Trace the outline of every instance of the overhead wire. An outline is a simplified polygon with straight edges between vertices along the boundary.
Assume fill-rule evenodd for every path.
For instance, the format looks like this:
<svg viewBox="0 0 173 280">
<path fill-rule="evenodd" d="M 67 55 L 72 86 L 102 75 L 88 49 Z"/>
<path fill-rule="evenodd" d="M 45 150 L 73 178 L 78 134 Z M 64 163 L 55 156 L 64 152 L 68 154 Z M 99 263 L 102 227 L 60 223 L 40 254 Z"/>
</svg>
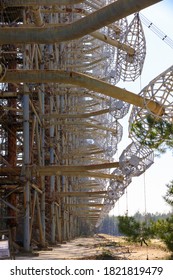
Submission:
<svg viewBox="0 0 173 280">
<path fill-rule="evenodd" d="M 147 18 L 142 14 L 140 12 L 140 17 L 142 22 L 152 31 L 164 42 L 172 48 L 173 48 L 173 40 L 167 35 L 162 31 L 154 24 Z"/>
</svg>

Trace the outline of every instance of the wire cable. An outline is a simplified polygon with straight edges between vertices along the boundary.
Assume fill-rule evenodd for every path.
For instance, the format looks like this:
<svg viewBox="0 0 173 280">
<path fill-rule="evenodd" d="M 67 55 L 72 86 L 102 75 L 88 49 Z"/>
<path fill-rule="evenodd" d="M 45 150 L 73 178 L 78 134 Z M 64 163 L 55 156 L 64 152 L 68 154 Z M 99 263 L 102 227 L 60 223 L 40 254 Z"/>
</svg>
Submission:
<svg viewBox="0 0 173 280">
<path fill-rule="evenodd" d="M 152 31 L 163 41 L 172 48 L 173 48 L 173 40 L 169 37 L 163 32 L 155 25 L 148 19 L 142 14 L 140 12 L 140 17 L 142 22 Z"/>
</svg>

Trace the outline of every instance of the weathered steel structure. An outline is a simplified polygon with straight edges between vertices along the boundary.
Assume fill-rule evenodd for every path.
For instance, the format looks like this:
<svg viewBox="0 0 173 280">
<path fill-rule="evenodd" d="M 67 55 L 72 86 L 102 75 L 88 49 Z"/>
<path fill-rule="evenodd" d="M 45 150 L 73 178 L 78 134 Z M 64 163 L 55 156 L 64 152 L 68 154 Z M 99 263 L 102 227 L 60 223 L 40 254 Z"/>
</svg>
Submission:
<svg viewBox="0 0 173 280">
<path fill-rule="evenodd" d="M 124 150 L 117 163 L 114 159 L 118 144 L 122 139 L 123 129 L 118 121 L 128 113 L 130 104 L 134 105 L 131 119 L 132 123 L 137 114 L 142 111 L 142 119 L 146 111 L 158 117 L 165 115 L 165 97 L 163 102 L 162 97 L 156 98 L 146 93 L 137 95 L 116 86 L 119 80 L 128 81 L 135 81 L 141 74 L 146 53 L 145 37 L 138 12 L 142 9 L 160 1 L 158 0 L 120 0 L 116 1 L 108 0 L 0 0 L 0 10 L 0 140 L 0 225 L 1 229 L 11 228 L 14 242 L 20 241 L 25 250 L 29 251 L 34 243 L 43 248 L 49 243 L 54 244 L 77 237 L 86 224 L 93 227 L 98 225 L 124 192 L 125 188 L 129 185 L 133 176 L 140 176 L 153 162 L 153 152 L 148 147 L 144 147 L 135 142 L 135 138 L 132 132 L 133 143 Z M 126 17 L 131 14 L 135 14 L 133 20 L 129 23 Z M 168 101 L 169 117 L 171 113 L 170 105 L 172 101 Z M 173 87 L 169 79 L 169 90 Z"/>
</svg>

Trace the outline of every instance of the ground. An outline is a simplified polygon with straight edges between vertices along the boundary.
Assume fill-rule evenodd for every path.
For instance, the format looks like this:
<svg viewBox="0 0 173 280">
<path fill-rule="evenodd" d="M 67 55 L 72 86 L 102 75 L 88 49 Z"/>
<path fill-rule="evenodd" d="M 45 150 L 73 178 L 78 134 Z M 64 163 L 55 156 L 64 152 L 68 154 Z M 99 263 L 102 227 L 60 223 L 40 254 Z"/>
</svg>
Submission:
<svg viewBox="0 0 173 280">
<path fill-rule="evenodd" d="M 48 260 L 70 260 L 74 259 L 77 260 L 108 259 L 133 260 L 161 260 L 170 259 L 171 254 L 166 248 L 162 242 L 158 240 L 151 240 L 146 247 L 145 243 L 142 247 L 140 244 L 133 244 L 126 242 L 124 238 L 120 237 L 114 237 L 109 235 L 103 234 L 99 234 L 92 237 L 81 237 L 65 243 L 63 244 L 57 244 L 56 246 L 50 247 L 45 250 L 37 251 L 33 251 L 36 253 L 31 255 L 21 254 L 17 254 L 16 257 L 17 260 L 23 259 Z"/>
</svg>

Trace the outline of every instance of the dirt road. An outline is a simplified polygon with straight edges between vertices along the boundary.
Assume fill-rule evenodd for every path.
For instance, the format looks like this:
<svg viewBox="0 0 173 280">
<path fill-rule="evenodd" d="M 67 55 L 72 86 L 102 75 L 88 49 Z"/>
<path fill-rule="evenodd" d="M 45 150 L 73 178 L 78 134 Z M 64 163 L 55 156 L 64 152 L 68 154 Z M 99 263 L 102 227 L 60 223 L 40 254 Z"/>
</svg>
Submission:
<svg viewBox="0 0 173 280">
<path fill-rule="evenodd" d="M 110 259 L 133 260 L 147 260 L 145 259 L 154 260 L 159 260 L 168 259 L 170 256 L 170 252 L 167 251 L 165 246 L 161 242 L 157 240 L 153 240 L 149 244 L 149 246 L 143 245 L 141 248 L 140 244 L 130 244 L 126 242 L 122 237 L 115 237 L 101 234 L 86 238 L 82 237 L 63 244 L 48 248 L 48 249 L 40 251 L 36 251 L 37 255 L 28 255 L 20 254 L 16 256 L 17 260 L 23 259 L 44 260 L 67 260 L 78 259 L 76 260 L 85 259 Z"/>
</svg>

